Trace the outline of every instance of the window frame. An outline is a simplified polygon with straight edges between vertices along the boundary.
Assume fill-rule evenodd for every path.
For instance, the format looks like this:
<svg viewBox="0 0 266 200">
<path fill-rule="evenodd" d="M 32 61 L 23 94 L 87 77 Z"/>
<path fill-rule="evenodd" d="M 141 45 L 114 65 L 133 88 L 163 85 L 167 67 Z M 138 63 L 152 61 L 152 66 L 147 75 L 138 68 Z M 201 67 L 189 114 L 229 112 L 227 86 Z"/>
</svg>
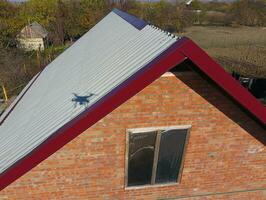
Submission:
<svg viewBox="0 0 266 200">
<path fill-rule="evenodd" d="M 150 187 L 159 187 L 163 186 L 176 185 L 180 184 L 181 181 L 184 164 L 185 157 L 188 143 L 189 141 L 190 133 L 192 126 L 190 125 L 178 125 L 176 126 L 168 126 L 152 127 L 142 128 L 126 129 L 126 138 L 125 159 L 125 189 L 134 189 Z M 132 186 L 128 186 L 128 167 L 129 154 L 129 144 L 130 134 L 135 134 L 146 133 L 148 132 L 156 132 L 156 137 L 154 155 L 153 167 L 152 171 L 151 184 L 141 185 Z M 187 134 L 186 138 L 182 155 L 182 158 L 179 171 L 176 182 L 160 183 L 156 184 L 155 182 L 156 178 L 156 174 L 157 170 L 159 153 L 161 136 L 163 131 L 170 130 L 179 130 L 185 129 L 187 130 Z"/>
</svg>

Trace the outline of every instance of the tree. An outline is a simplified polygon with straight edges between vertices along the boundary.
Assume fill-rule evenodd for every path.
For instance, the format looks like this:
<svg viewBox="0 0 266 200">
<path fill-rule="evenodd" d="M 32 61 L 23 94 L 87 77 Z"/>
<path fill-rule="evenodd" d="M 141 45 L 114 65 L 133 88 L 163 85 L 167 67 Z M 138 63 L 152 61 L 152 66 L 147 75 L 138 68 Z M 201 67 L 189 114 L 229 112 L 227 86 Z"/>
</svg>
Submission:
<svg viewBox="0 0 266 200">
<path fill-rule="evenodd" d="M 81 24 L 81 20 L 83 13 L 81 13 L 80 1 L 69 1 L 66 5 L 68 9 L 68 16 L 66 21 L 65 19 L 65 26 L 66 36 L 68 39 L 73 40 L 77 39 L 82 36 L 82 35 L 85 31 L 82 26 Z"/>
<path fill-rule="evenodd" d="M 173 32 L 181 30 L 185 25 L 186 24 L 184 20 L 183 19 L 183 9 L 178 3 L 174 4 L 164 1 L 160 1 L 160 2 L 149 4 L 144 4 L 145 6 L 144 10 L 145 14 L 144 13 L 144 18 L 151 23 L 156 25 L 163 29 Z"/>
<path fill-rule="evenodd" d="M 57 10 L 57 1 L 53 0 L 30 0 L 21 5 L 21 10 L 20 14 L 22 19 L 25 23 L 33 22 L 36 21 L 48 29 L 50 28 L 50 24 L 53 22 L 55 22 L 55 14 Z"/>
<path fill-rule="evenodd" d="M 55 20 L 52 24 L 52 28 L 54 29 L 53 33 L 54 31 L 53 43 L 56 44 L 63 45 L 66 37 L 66 21 L 68 17 L 68 13 L 69 11 L 65 4 L 62 0 L 58 0 L 57 3 L 56 11 L 55 16 Z"/>
<path fill-rule="evenodd" d="M 9 2 L 4 0 L 0 0 L 0 46 L 4 46 L 6 47 L 11 46 L 15 46 L 16 44 L 16 39 L 15 41 L 16 35 L 21 27 L 22 27 L 22 24 L 20 20 L 18 20 L 18 13 L 19 9 L 18 6 L 15 5 Z"/>
<path fill-rule="evenodd" d="M 264 0 L 240 0 L 233 3 L 231 11 L 233 20 L 237 23 L 242 25 L 253 26 L 265 26 L 266 24 L 266 1 Z"/>
</svg>

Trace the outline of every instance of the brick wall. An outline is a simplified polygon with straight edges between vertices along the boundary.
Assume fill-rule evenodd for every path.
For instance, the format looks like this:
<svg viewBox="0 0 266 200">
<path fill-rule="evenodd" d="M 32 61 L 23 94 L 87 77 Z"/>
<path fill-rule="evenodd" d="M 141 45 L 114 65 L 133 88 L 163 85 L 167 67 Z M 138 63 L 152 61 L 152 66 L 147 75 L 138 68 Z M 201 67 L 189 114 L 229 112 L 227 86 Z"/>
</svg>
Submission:
<svg viewBox="0 0 266 200">
<path fill-rule="evenodd" d="M 7 199 L 25 199 L 29 200 L 44 199 L 131 199 L 188 199 L 192 200 L 207 199 L 234 199 L 238 200 L 247 199 L 261 200 L 266 198 L 266 131 L 238 107 L 225 95 L 198 75 L 191 72 L 182 72 L 175 75 L 167 73 L 100 121 L 77 138 L 25 175 L 4 190 L 0 192 L 0 200 Z M 125 168 L 126 129 L 133 128 L 156 127 L 162 126 L 183 125 L 192 124 L 188 146 L 184 162 L 184 167 L 180 184 L 160 187 L 153 186 L 135 189 L 125 188 L 124 178 Z"/>
</svg>

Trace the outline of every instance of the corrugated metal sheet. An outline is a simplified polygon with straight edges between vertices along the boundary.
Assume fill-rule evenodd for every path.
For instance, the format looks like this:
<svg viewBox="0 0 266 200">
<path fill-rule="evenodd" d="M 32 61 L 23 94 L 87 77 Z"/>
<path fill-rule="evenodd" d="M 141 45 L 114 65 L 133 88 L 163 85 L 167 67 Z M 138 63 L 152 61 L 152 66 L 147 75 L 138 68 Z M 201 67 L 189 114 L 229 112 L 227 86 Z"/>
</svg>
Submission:
<svg viewBox="0 0 266 200">
<path fill-rule="evenodd" d="M 0 173 L 2 173 L 16 162 L 28 154 L 42 143 L 56 131 L 109 93 L 167 49 L 179 39 L 160 30 L 152 26 L 148 25 L 139 30 L 113 12 L 112 12 L 49 65 L 44 70 L 35 82 L 16 106 L 15 108 L 0 127 Z"/>
</svg>

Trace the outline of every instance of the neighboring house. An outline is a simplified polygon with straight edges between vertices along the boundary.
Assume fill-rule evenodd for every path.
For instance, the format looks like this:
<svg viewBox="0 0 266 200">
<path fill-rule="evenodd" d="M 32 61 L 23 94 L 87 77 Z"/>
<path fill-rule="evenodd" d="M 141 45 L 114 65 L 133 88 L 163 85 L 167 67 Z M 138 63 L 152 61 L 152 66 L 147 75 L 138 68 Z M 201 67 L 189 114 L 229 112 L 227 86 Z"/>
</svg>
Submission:
<svg viewBox="0 0 266 200">
<path fill-rule="evenodd" d="M 33 79 L 0 118 L 0 199 L 157 199 L 232 199 L 237 200 L 266 199 L 266 130 L 266 108 L 230 75 L 191 40 L 174 36 L 121 11 L 115 9 L 66 51 L 58 57 Z"/>
<path fill-rule="evenodd" d="M 45 28 L 38 23 L 36 22 L 34 22 L 24 27 L 21 31 L 17 36 L 17 39 L 19 43 L 19 47 L 28 50 L 44 50 L 45 47 L 47 43 L 47 39 L 48 33 Z"/>
</svg>

